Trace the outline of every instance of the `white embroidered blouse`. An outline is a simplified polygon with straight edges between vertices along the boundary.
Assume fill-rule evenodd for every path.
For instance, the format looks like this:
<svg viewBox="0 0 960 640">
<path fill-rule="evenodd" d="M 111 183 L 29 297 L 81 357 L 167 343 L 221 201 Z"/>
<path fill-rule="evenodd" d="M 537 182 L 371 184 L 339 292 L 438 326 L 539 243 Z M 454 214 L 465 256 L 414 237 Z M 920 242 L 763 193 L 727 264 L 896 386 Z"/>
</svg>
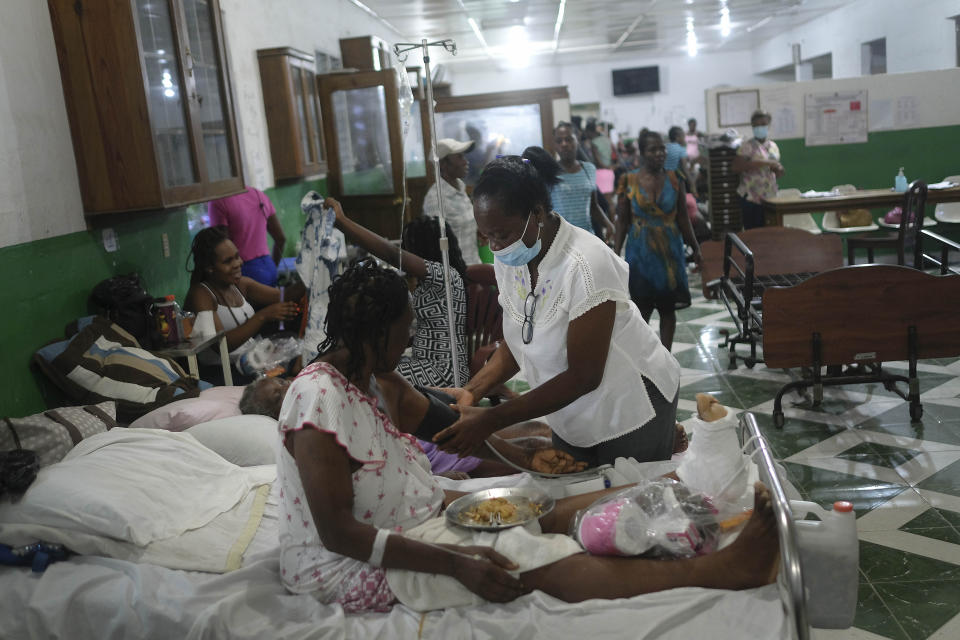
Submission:
<svg viewBox="0 0 960 640">
<path fill-rule="evenodd" d="M 512 267 L 495 260 L 495 269 L 503 315 L 504 338 L 531 387 L 535 388 L 567 369 L 567 336 L 569 323 L 603 302 L 616 301 L 616 317 L 601 385 L 559 410 L 544 417 L 548 424 L 566 442 L 579 447 L 588 447 L 619 437 L 647 423 L 655 414 L 641 377 L 649 378 L 668 401 L 674 397 L 679 387 L 680 366 L 642 317 L 629 295 L 627 264 L 594 235 L 561 219 L 558 233 L 540 265 L 536 288 L 537 302 L 534 311 L 532 341 L 525 345 L 521 338 L 526 296 L 530 291 L 530 274 L 527 266 Z"/>
</svg>

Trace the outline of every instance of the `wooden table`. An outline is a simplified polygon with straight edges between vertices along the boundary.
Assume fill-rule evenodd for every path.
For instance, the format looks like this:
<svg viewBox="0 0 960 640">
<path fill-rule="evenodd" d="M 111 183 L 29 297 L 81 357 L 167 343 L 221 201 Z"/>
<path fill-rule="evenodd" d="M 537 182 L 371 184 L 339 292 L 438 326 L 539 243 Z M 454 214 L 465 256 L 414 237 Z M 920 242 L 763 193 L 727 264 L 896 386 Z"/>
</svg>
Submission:
<svg viewBox="0 0 960 640">
<path fill-rule="evenodd" d="M 905 194 L 887 189 L 871 189 L 867 190 L 859 190 L 847 195 L 835 195 L 809 198 L 795 197 L 775 197 L 763 201 L 764 213 L 772 213 L 775 217 L 775 224 L 781 227 L 784 214 L 801 213 L 861 208 L 893 207 L 902 204 Z M 944 202 L 960 202 L 960 187 L 953 187 L 946 189 L 929 189 L 927 196 L 927 204 L 933 204 Z"/>
<path fill-rule="evenodd" d="M 233 386 L 232 375 L 225 332 L 221 332 L 215 335 L 201 338 L 193 337 L 188 341 L 162 349 L 152 351 L 157 355 L 172 358 L 186 357 L 188 361 L 189 373 L 195 378 L 199 379 L 199 374 L 197 358 L 197 354 L 219 341 L 219 347 L 224 378 L 224 385 Z"/>
</svg>

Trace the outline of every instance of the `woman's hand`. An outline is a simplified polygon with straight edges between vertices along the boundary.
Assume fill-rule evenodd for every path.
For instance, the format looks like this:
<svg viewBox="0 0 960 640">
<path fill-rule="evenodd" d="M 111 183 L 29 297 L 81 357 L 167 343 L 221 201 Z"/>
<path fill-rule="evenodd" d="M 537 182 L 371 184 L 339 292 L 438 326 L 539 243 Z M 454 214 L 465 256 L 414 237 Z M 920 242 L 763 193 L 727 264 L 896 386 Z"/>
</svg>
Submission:
<svg viewBox="0 0 960 640">
<path fill-rule="evenodd" d="M 336 217 L 336 224 L 341 224 L 348 219 L 346 215 L 343 211 L 342 207 L 338 200 L 332 197 L 327 197 L 324 201 L 323 206 L 326 208 L 331 208 L 334 210 Z"/>
<path fill-rule="evenodd" d="M 519 579 L 509 574 L 508 570 L 518 570 L 518 565 L 489 547 L 477 546 L 464 546 L 456 547 L 450 546 L 451 550 L 473 557 L 456 557 L 454 568 L 453 577 L 472 592 L 491 602 L 509 602 L 524 594 L 529 593 L 532 589 L 525 587 Z"/>
<path fill-rule="evenodd" d="M 438 388 L 439 391 L 453 397 L 457 406 L 472 406 L 476 404 L 476 399 L 471 392 L 461 387 L 454 388 Z"/>
<path fill-rule="evenodd" d="M 441 450 L 463 457 L 474 455 L 480 451 L 489 435 L 499 427 L 495 425 L 490 425 L 490 421 L 486 416 L 488 409 L 461 405 L 450 405 L 461 414 L 460 418 L 452 425 L 444 429 L 435 435 L 433 440 Z"/>
<path fill-rule="evenodd" d="M 272 304 L 264 308 L 257 312 L 262 317 L 264 321 L 277 321 L 289 319 L 295 317 L 299 312 L 299 306 L 294 302 L 286 301 Z"/>
</svg>

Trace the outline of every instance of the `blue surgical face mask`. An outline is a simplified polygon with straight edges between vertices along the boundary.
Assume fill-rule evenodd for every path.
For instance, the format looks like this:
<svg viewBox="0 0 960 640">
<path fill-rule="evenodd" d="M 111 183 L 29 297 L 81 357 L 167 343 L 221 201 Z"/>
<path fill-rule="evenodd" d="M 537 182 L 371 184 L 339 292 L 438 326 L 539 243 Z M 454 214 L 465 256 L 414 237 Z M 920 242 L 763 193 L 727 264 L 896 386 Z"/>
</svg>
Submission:
<svg viewBox="0 0 960 640">
<path fill-rule="evenodd" d="M 753 133 L 755 138 L 761 140 L 765 140 L 768 135 L 768 127 L 764 125 L 765 126 L 753 126 Z"/>
<path fill-rule="evenodd" d="M 523 232 L 518 240 L 503 249 L 492 252 L 496 259 L 502 263 L 509 266 L 521 266 L 527 264 L 539 254 L 541 250 L 540 230 L 538 227 L 537 238 L 532 247 L 527 247 L 523 242 L 523 236 L 532 217 L 532 211 L 525 225 Z"/>
</svg>

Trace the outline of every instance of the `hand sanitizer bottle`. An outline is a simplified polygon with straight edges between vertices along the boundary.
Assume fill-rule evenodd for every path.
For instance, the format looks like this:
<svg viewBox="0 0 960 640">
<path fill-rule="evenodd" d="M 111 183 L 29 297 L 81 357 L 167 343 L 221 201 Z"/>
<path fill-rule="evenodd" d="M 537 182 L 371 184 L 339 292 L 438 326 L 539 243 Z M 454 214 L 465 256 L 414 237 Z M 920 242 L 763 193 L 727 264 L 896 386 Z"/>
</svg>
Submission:
<svg viewBox="0 0 960 640">
<path fill-rule="evenodd" d="M 898 173 L 895 177 L 895 185 L 894 190 L 897 192 L 907 192 L 907 179 L 904 173 L 904 168 L 901 166 Z"/>
</svg>

